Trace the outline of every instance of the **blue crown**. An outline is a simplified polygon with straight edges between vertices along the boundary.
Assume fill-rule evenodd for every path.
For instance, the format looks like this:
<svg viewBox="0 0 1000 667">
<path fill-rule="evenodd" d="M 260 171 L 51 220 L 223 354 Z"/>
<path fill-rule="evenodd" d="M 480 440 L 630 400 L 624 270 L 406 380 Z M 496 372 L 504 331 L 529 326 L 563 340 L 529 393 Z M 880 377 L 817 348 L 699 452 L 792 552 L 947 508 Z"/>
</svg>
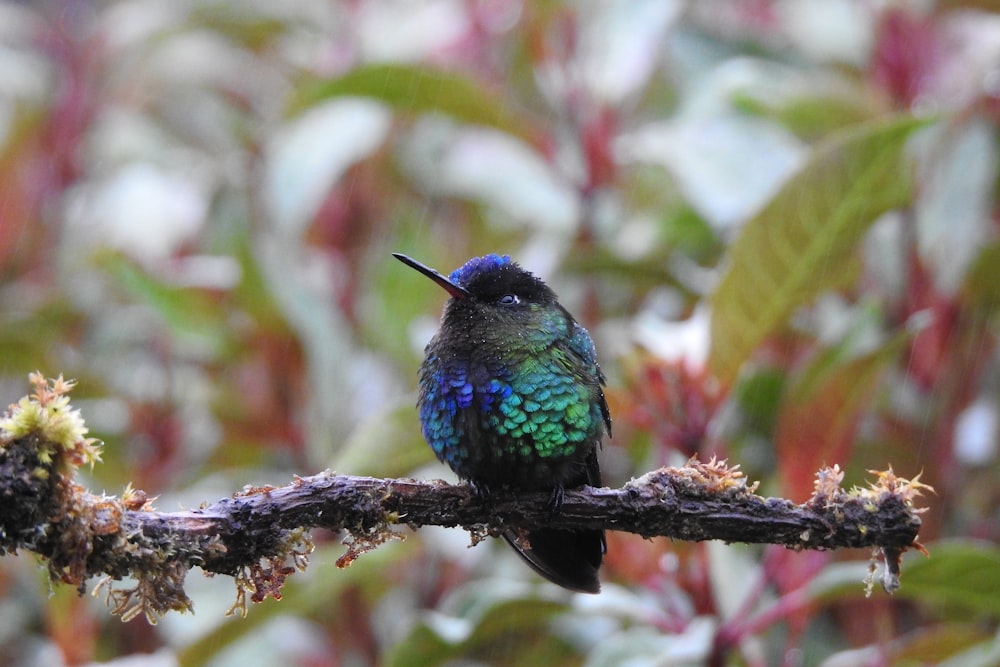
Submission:
<svg viewBox="0 0 1000 667">
<path fill-rule="evenodd" d="M 474 276 L 478 274 L 495 270 L 513 263 L 509 255 L 498 255 L 493 253 L 480 257 L 475 257 L 469 260 L 461 267 L 452 272 L 449 277 L 451 281 L 461 286 L 465 286 Z"/>
</svg>

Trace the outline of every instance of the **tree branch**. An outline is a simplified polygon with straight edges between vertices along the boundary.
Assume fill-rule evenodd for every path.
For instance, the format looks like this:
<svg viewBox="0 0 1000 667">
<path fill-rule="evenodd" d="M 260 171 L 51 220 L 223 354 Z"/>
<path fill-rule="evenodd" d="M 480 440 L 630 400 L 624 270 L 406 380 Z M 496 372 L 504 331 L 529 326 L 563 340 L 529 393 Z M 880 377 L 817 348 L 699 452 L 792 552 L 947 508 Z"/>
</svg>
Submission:
<svg viewBox="0 0 1000 667">
<path fill-rule="evenodd" d="M 249 487 L 234 496 L 196 510 L 158 513 L 144 493 L 128 488 L 121 498 L 93 495 L 71 482 L 76 466 L 99 458 L 93 441 L 82 439 L 86 429 L 55 429 L 38 416 L 50 411 L 53 421 L 79 415 L 57 399 L 72 386 L 48 385 L 43 378 L 35 380 L 38 393 L 16 405 L 0 425 L 0 554 L 26 548 L 46 558 L 52 578 L 82 587 L 90 576 L 105 575 L 110 603 L 126 620 L 143 612 L 152 621 L 170 609 L 188 610 L 191 604 L 182 587 L 186 572 L 193 567 L 237 578 L 238 599 L 233 609 L 245 612 L 247 591 L 254 602 L 277 596 L 287 575 L 304 566 L 311 546 L 306 530 L 316 528 L 348 532 L 348 549 L 337 565 L 348 566 L 363 552 L 401 535 L 399 526 L 459 526 L 471 531 L 474 543 L 507 528 L 526 529 L 555 525 L 568 529 L 601 528 L 676 539 L 778 544 L 794 549 L 880 548 L 887 561 L 883 584 L 889 591 L 898 586 L 899 556 L 908 548 L 920 548 L 915 539 L 921 523 L 912 502 L 925 485 L 884 472 L 866 489 L 842 490 L 842 473 L 836 466 L 818 472 L 814 496 L 800 506 L 783 499 L 759 497 L 738 469 L 715 460 L 656 470 L 617 489 L 587 487 L 566 491 L 559 511 L 552 516 L 549 493 L 493 493 L 487 506 L 468 486 L 403 479 L 381 479 L 323 473 L 298 479 L 284 487 Z M 134 589 L 114 589 L 109 582 L 130 575 L 139 581 Z M 37 408 L 19 428 L 17 406 L 28 410 L 33 403 Z"/>
</svg>

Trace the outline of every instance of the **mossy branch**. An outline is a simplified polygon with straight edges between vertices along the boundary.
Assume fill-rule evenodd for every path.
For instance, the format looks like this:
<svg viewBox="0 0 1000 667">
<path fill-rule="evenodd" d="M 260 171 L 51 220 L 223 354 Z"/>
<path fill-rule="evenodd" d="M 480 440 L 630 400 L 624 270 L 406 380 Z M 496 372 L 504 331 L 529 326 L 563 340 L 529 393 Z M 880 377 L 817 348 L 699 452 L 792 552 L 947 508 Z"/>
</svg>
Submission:
<svg viewBox="0 0 1000 667">
<path fill-rule="evenodd" d="M 841 489 L 842 473 L 836 466 L 818 472 L 814 495 L 804 504 L 758 496 L 739 470 L 715 460 L 653 471 L 617 489 L 587 487 L 566 491 L 560 510 L 552 517 L 549 493 L 493 493 L 487 506 L 468 486 L 408 479 L 381 479 L 324 473 L 300 478 L 283 487 L 250 487 L 198 510 L 157 512 L 145 494 L 127 487 L 122 497 L 94 496 L 71 481 L 76 466 L 98 460 L 99 448 L 86 434 L 81 417 L 63 399 L 73 384 L 32 375 L 37 393 L 13 406 L 0 424 L 0 554 L 27 548 L 45 558 L 53 579 L 81 587 L 92 576 L 103 576 L 113 610 L 127 619 L 143 613 L 152 621 L 169 610 L 187 610 L 192 606 L 183 589 L 185 573 L 196 565 L 207 572 L 230 575 L 237 580 L 238 597 L 232 611 L 246 611 L 247 593 L 253 602 L 280 595 L 284 578 L 305 566 L 311 546 L 307 531 L 313 527 L 346 532 L 348 549 L 337 565 L 346 567 L 362 553 L 423 525 L 460 526 L 472 532 L 474 542 L 507 528 L 527 529 L 555 525 L 566 528 L 601 528 L 675 539 L 777 544 L 796 549 L 880 548 L 886 562 L 883 584 L 890 591 L 898 587 L 899 558 L 906 549 L 915 548 L 920 521 L 913 502 L 925 485 L 883 471 L 867 489 Z M 129 575 L 138 581 L 132 589 L 115 589 L 110 583 Z"/>
</svg>

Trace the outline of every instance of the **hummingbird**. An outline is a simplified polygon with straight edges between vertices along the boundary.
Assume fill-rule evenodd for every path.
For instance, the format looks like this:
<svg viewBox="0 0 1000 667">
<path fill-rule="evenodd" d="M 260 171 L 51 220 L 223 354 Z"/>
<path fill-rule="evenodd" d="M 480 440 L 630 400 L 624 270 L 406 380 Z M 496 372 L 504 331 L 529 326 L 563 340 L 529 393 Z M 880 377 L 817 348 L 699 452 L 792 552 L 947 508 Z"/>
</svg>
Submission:
<svg viewBox="0 0 1000 667">
<path fill-rule="evenodd" d="M 565 488 L 602 485 L 597 450 L 605 433 L 611 435 L 611 419 L 603 388 L 605 382 L 590 335 L 559 302 L 551 287 L 505 255 L 490 254 L 471 259 L 447 276 L 405 255 L 393 252 L 395 258 L 434 281 L 449 294 L 438 331 L 428 343 L 420 369 L 418 406 L 423 435 L 438 458 L 471 484 L 481 498 L 488 498 L 491 489 L 551 492 L 550 508 L 557 513 Z M 543 528 L 526 531 L 505 530 L 503 537 L 537 573 L 562 587 L 579 592 L 599 593 L 598 571 L 606 550 L 604 531 Z"/>
</svg>

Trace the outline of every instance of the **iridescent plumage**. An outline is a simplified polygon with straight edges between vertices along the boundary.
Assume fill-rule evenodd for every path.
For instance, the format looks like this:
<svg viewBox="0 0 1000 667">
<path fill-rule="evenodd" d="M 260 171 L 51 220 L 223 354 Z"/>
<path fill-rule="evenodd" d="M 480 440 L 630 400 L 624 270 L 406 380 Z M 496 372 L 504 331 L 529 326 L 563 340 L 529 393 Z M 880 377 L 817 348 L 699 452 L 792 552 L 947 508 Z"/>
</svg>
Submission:
<svg viewBox="0 0 1000 667">
<path fill-rule="evenodd" d="M 590 336 L 558 302 L 550 287 L 505 256 L 491 255 L 471 259 L 447 278 L 407 257 L 396 255 L 401 261 L 429 276 L 450 293 L 439 331 L 427 347 L 420 373 L 419 407 L 423 433 L 436 455 L 462 478 L 470 480 L 482 491 L 498 487 L 520 490 L 551 490 L 557 505 L 564 487 L 601 484 L 596 449 L 605 431 L 610 432 L 610 419 L 602 388 L 604 380 Z M 599 590 L 597 574 L 604 550 L 603 531 L 570 532 L 554 529 L 529 532 L 523 539 L 510 533 L 506 538 L 539 573 L 568 588 L 590 592 Z"/>
</svg>

